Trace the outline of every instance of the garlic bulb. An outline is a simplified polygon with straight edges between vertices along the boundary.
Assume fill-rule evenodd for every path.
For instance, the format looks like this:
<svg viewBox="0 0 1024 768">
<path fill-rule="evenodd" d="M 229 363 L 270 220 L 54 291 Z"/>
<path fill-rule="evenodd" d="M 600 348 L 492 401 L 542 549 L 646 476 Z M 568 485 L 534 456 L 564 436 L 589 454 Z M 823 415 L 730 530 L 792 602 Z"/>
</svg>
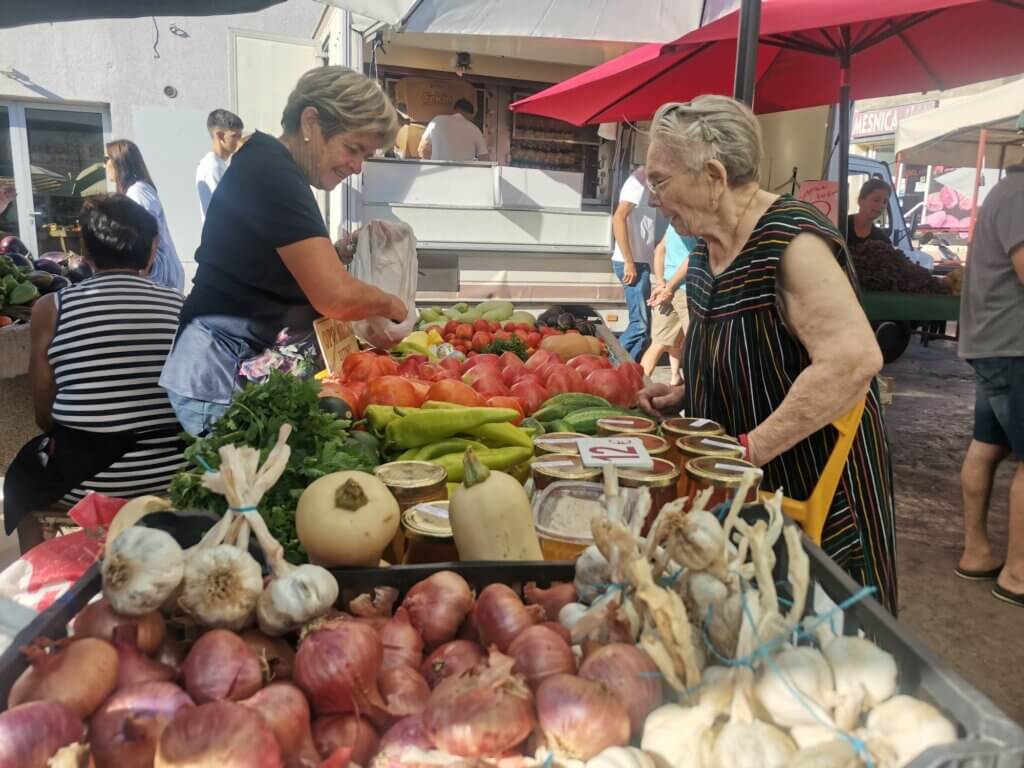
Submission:
<svg viewBox="0 0 1024 768">
<path fill-rule="evenodd" d="M 133 525 L 120 533 L 110 547 L 101 569 L 104 595 L 117 613 L 128 616 L 138 616 L 158 609 L 167 597 L 171 595 L 182 580 L 184 568 L 184 553 L 174 538 L 164 531 Z"/>
<path fill-rule="evenodd" d="M 831 725 L 832 719 L 825 709 L 834 691 L 832 672 L 823 655 L 815 648 L 800 646 L 786 648 L 766 663 L 755 688 L 757 698 L 776 724 L 785 727 L 825 723 Z"/>
<path fill-rule="evenodd" d="M 796 753 L 797 749 L 791 738 L 778 728 L 759 720 L 748 722 L 729 722 L 719 732 L 712 751 L 710 762 L 706 762 L 704 768 L 783 768 Z"/>
<path fill-rule="evenodd" d="M 182 593 L 179 599 L 179 606 L 205 627 L 227 629 L 238 631 L 250 624 L 263 587 L 262 575 L 260 565 L 249 553 L 229 544 L 220 545 L 194 551 L 187 560 L 184 573 Z"/>
<path fill-rule="evenodd" d="M 846 739 L 838 738 L 833 734 L 830 740 L 815 745 L 802 748 L 785 764 L 785 768 L 861 768 L 864 764 L 850 742 Z"/>
<path fill-rule="evenodd" d="M 708 749 L 713 735 L 711 729 L 717 715 L 712 709 L 703 706 L 683 707 L 672 703 L 658 708 L 649 714 L 645 722 L 641 743 L 642 750 L 653 755 L 660 765 L 667 765 L 676 768 L 705 768 L 704 755 Z"/>
<path fill-rule="evenodd" d="M 789 734 L 800 750 L 805 750 L 809 748 L 824 744 L 837 738 L 837 734 L 836 730 L 830 727 L 822 725 L 801 725 L 792 727 L 789 731 Z"/>
<path fill-rule="evenodd" d="M 574 602 L 564 605 L 560 610 L 558 616 L 559 623 L 571 632 L 579 621 L 589 610 L 587 606 L 581 603 Z"/>
<path fill-rule="evenodd" d="M 623 747 L 615 746 L 606 749 L 586 763 L 586 768 L 656 768 L 656 764 L 652 756 L 641 750 L 634 747 Z"/>
<path fill-rule="evenodd" d="M 823 653 L 833 672 L 836 696 L 837 720 L 842 728 L 848 729 L 854 727 L 862 711 L 871 709 L 893 696 L 897 689 L 897 666 L 893 656 L 865 638 L 854 636 L 836 636 L 826 622 L 822 623 L 815 632 Z M 839 717 L 838 711 L 848 711 L 849 717 Z"/>
<path fill-rule="evenodd" d="M 574 584 L 579 601 L 588 605 L 600 596 L 605 590 L 610 579 L 610 569 L 609 564 L 596 545 L 589 545 L 576 560 Z"/>
<path fill-rule="evenodd" d="M 896 766 L 905 766 L 929 747 L 950 743 L 957 739 L 956 727 L 932 705 L 907 695 L 898 695 L 872 709 L 867 718 L 867 742 L 872 752 L 877 752 L 884 764 L 890 762 Z"/>
</svg>

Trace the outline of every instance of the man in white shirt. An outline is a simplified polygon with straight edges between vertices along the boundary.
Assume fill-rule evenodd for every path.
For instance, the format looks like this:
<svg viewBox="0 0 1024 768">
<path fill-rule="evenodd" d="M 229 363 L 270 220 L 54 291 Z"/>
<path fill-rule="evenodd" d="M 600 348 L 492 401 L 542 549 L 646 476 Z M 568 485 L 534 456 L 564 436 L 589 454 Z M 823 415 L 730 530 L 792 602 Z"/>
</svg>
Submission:
<svg viewBox="0 0 1024 768">
<path fill-rule="evenodd" d="M 211 139 L 211 151 L 204 156 L 199 163 L 196 173 L 196 182 L 201 208 L 201 221 L 205 222 L 205 216 L 215 189 L 228 166 L 231 157 L 241 144 L 243 125 L 241 118 L 226 109 L 215 109 L 208 115 L 207 126 Z"/>
<path fill-rule="evenodd" d="M 466 98 L 455 101 L 453 114 L 436 116 L 428 125 L 418 147 L 419 156 L 424 159 L 452 161 L 488 160 L 488 149 L 486 141 L 481 131 L 471 120 L 474 110 L 473 106 Z"/>
<path fill-rule="evenodd" d="M 628 312 L 628 326 L 618 339 L 634 361 L 639 362 L 650 341 L 651 316 L 648 302 L 651 290 L 650 268 L 655 249 L 655 209 L 649 204 L 650 195 L 644 166 L 639 166 L 623 184 L 612 222 L 615 245 L 612 257 L 613 270 L 623 284 Z"/>
</svg>

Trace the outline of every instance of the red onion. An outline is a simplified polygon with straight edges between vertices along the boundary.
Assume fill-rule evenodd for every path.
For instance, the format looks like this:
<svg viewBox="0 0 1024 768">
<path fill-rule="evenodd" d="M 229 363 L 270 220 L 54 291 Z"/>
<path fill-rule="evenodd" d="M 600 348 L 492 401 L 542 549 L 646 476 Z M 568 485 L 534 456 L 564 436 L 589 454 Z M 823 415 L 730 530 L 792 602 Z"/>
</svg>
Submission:
<svg viewBox="0 0 1024 768">
<path fill-rule="evenodd" d="M 563 625 L 556 621 L 546 621 L 537 626 L 544 626 L 556 632 L 561 637 L 571 646 L 572 642 L 571 632 Z"/>
<path fill-rule="evenodd" d="M 259 660 L 265 683 L 291 680 L 293 671 L 295 652 L 289 643 L 282 638 L 272 638 L 255 629 L 249 629 L 239 635 L 242 639 Z"/>
<path fill-rule="evenodd" d="M 580 760 L 588 760 L 610 746 L 623 746 L 629 743 L 630 723 L 628 713 L 612 693 L 599 684 L 567 674 L 551 676 L 542 683 L 537 692 L 537 710 L 539 723 L 550 749 L 558 754 Z"/>
<path fill-rule="evenodd" d="M 313 743 L 311 729 L 309 705 L 303 693 L 295 686 L 286 682 L 272 684 L 239 703 L 257 710 L 260 714 L 275 736 L 287 765 L 292 766 L 316 765 L 319 757 Z"/>
<path fill-rule="evenodd" d="M 379 628 L 378 633 L 383 647 L 381 667 L 382 670 L 403 666 L 418 668 L 422 661 L 423 640 L 418 631 L 412 626 L 407 609 L 400 607 L 396 612 L 394 616 Z"/>
<path fill-rule="evenodd" d="M 485 588 L 480 594 L 473 610 L 474 618 L 482 643 L 486 648 L 495 645 L 503 653 L 507 652 L 512 641 L 525 629 L 538 623 L 544 619 L 544 609 L 539 606 L 525 606 L 517 594 L 508 586 L 498 583 L 494 583 Z"/>
<path fill-rule="evenodd" d="M 152 766 L 161 732 L 180 709 L 194 706 L 192 699 L 178 686 L 169 682 L 147 682 L 116 691 L 91 718 L 89 725 L 89 738 L 92 755 L 98 768 L 148 768 Z"/>
<path fill-rule="evenodd" d="M 515 659 L 514 671 L 523 675 L 530 688 L 535 691 L 543 680 L 553 675 L 563 673 L 574 674 L 576 670 L 575 658 L 572 649 L 558 633 L 545 626 L 538 625 L 527 628 L 509 646 L 509 655 Z"/>
<path fill-rule="evenodd" d="M 118 653 L 119 660 L 117 686 L 118 690 L 137 684 L 148 682 L 171 681 L 177 676 L 176 669 L 144 656 L 139 650 L 137 643 L 138 625 L 127 624 L 115 627 L 113 643 Z"/>
<path fill-rule="evenodd" d="M 421 666 L 421 673 L 433 689 L 445 678 L 458 675 L 474 667 L 486 658 L 486 651 L 477 643 L 466 640 L 454 640 L 444 644 L 431 653 Z"/>
<path fill-rule="evenodd" d="M 347 768 L 352 761 L 352 749 L 348 747 L 340 747 L 335 750 L 316 767 L 319 768 Z"/>
<path fill-rule="evenodd" d="M 428 735 L 424 721 L 423 716 L 410 716 L 400 720 L 383 734 L 380 740 L 378 752 L 400 751 L 411 747 L 427 750 L 433 749 L 433 745 Z"/>
<path fill-rule="evenodd" d="M 351 761 L 361 766 L 368 766 L 380 743 L 380 739 L 374 727 L 367 721 L 351 714 L 333 715 L 315 719 L 312 724 L 312 732 L 315 745 L 321 756 L 326 759 L 339 748 L 346 747 L 351 749 Z"/>
<path fill-rule="evenodd" d="M 78 717 L 67 706 L 58 703 L 37 701 L 16 706 L 0 714 L 0 768 L 46 768 L 48 761 L 60 748 L 84 739 L 84 729 Z"/>
<path fill-rule="evenodd" d="M 262 686 L 262 675 L 258 659 L 239 636 L 228 630 L 214 629 L 201 636 L 192 647 L 183 666 L 183 675 L 186 689 L 197 704 L 223 700 L 242 700 L 254 694 Z"/>
<path fill-rule="evenodd" d="M 166 638 L 154 655 L 155 660 L 174 669 L 177 676 L 188 654 L 189 644 Z"/>
<path fill-rule="evenodd" d="M 364 624 L 346 620 L 334 623 L 324 628 L 310 632 L 301 643 L 295 658 L 294 680 L 309 698 L 315 713 L 319 715 L 352 712 L 359 714 L 369 714 L 383 708 L 383 702 L 377 687 L 382 652 L 381 643 L 377 633 Z"/>
<path fill-rule="evenodd" d="M 110 643 L 96 638 L 68 639 L 53 643 L 43 637 L 21 650 L 32 664 L 17 680 L 11 688 L 8 701 L 9 708 L 31 701 L 47 701 L 66 705 L 81 719 L 87 718 L 115 690 L 118 673 L 118 653 Z"/>
<path fill-rule="evenodd" d="M 455 638 L 460 626 L 473 607 L 473 596 L 469 586 L 461 576 L 451 571 L 439 571 L 411 587 L 401 606 L 407 609 L 412 625 L 421 633 L 427 651 Z"/>
<path fill-rule="evenodd" d="M 437 748 L 455 755 L 470 757 L 495 756 L 512 749 L 529 735 L 535 725 L 532 697 L 521 676 L 512 673 L 514 659 L 492 650 L 489 659 L 470 672 L 443 680 L 431 694 L 423 718 L 427 734 Z"/>
<path fill-rule="evenodd" d="M 628 712 L 633 735 L 638 736 L 642 733 L 644 723 L 649 713 L 662 704 L 663 696 L 660 671 L 648 654 L 634 645 L 614 642 L 592 652 L 581 665 L 579 672 L 581 678 L 599 683 L 609 690 Z"/>
<path fill-rule="evenodd" d="M 588 658 L 601 648 L 605 646 L 607 643 L 597 640 L 587 639 L 583 641 L 581 648 L 583 661 Z"/>
<path fill-rule="evenodd" d="M 526 604 L 537 604 L 544 608 L 547 621 L 554 622 L 558 621 L 559 612 L 564 605 L 576 601 L 577 595 L 573 582 L 556 582 L 547 589 L 538 588 L 535 583 L 531 582 L 526 584 L 523 591 Z"/>
<path fill-rule="evenodd" d="M 119 626 L 130 624 L 138 626 L 138 638 L 137 643 L 140 650 L 147 655 L 155 653 L 160 647 L 166 635 L 166 624 L 162 615 L 157 611 L 134 617 L 122 616 L 114 611 L 106 598 L 101 598 L 85 607 L 75 618 L 72 625 L 74 637 L 95 637 L 109 641 L 113 640 L 114 630 Z"/>
<path fill-rule="evenodd" d="M 403 717 L 422 713 L 431 694 L 430 686 L 421 674 L 411 667 L 403 666 L 380 671 L 378 682 L 380 692 L 385 701 L 387 713 L 394 717 Z"/>
<path fill-rule="evenodd" d="M 363 593 L 349 602 L 349 610 L 355 616 L 369 618 L 389 618 L 392 614 L 392 610 L 399 594 L 398 590 L 393 587 L 384 586 L 374 588 L 373 593 Z"/>
<path fill-rule="evenodd" d="M 153 768 L 285 768 L 282 753 L 275 736 L 260 714 L 250 708 L 234 702 L 220 701 L 180 710 L 161 735 Z"/>
</svg>

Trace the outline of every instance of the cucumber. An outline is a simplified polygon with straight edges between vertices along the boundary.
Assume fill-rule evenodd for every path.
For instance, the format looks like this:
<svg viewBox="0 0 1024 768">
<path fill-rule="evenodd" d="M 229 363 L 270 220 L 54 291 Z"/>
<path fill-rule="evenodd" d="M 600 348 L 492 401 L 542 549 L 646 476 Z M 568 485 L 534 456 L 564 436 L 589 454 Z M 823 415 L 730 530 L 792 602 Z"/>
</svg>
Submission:
<svg viewBox="0 0 1024 768">
<path fill-rule="evenodd" d="M 534 417 L 530 417 L 523 419 L 519 426 L 524 429 L 534 429 L 535 431 L 533 438 L 544 434 L 546 430 L 543 424 L 539 420 Z"/>
<path fill-rule="evenodd" d="M 546 429 L 546 433 L 551 432 L 551 433 L 566 432 L 575 432 L 580 431 L 575 429 L 564 419 L 558 419 L 550 423 Z"/>
<path fill-rule="evenodd" d="M 590 435 L 596 434 L 597 428 L 597 423 L 599 419 L 629 414 L 627 409 L 612 407 L 604 408 L 588 408 L 569 413 L 561 421 L 569 426 L 568 430 Z"/>
<path fill-rule="evenodd" d="M 559 404 L 553 403 L 550 400 L 534 413 L 531 417 L 540 422 L 550 422 L 562 418 L 569 413 L 569 409 Z"/>
<path fill-rule="evenodd" d="M 566 392 L 554 396 L 550 398 L 542 404 L 542 409 L 551 405 L 555 405 L 564 406 L 567 412 L 589 408 L 598 407 L 609 408 L 613 407 L 610 402 L 603 398 L 594 395 L 582 393 Z"/>
</svg>

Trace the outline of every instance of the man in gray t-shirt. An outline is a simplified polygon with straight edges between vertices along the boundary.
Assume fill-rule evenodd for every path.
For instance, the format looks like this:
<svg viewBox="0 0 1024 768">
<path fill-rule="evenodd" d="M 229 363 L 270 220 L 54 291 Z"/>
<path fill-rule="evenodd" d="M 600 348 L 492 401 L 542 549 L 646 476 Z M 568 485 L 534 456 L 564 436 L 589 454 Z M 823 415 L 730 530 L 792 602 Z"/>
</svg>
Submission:
<svg viewBox="0 0 1024 768">
<path fill-rule="evenodd" d="M 1024 607 L 1024 164 L 1008 168 L 1006 177 L 992 189 L 981 208 L 968 257 L 961 299 L 959 354 L 976 369 L 976 396 L 973 438 L 962 466 L 962 481 L 966 546 L 955 573 L 972 580 L 995 579 L 994 597 Z M 996 468 L 1008 456 L 1017 462 L 1010 490 L 1010 529 L 1006 561 L 997 554 L 987 533 L 987 509 Z"/>
</svg>

